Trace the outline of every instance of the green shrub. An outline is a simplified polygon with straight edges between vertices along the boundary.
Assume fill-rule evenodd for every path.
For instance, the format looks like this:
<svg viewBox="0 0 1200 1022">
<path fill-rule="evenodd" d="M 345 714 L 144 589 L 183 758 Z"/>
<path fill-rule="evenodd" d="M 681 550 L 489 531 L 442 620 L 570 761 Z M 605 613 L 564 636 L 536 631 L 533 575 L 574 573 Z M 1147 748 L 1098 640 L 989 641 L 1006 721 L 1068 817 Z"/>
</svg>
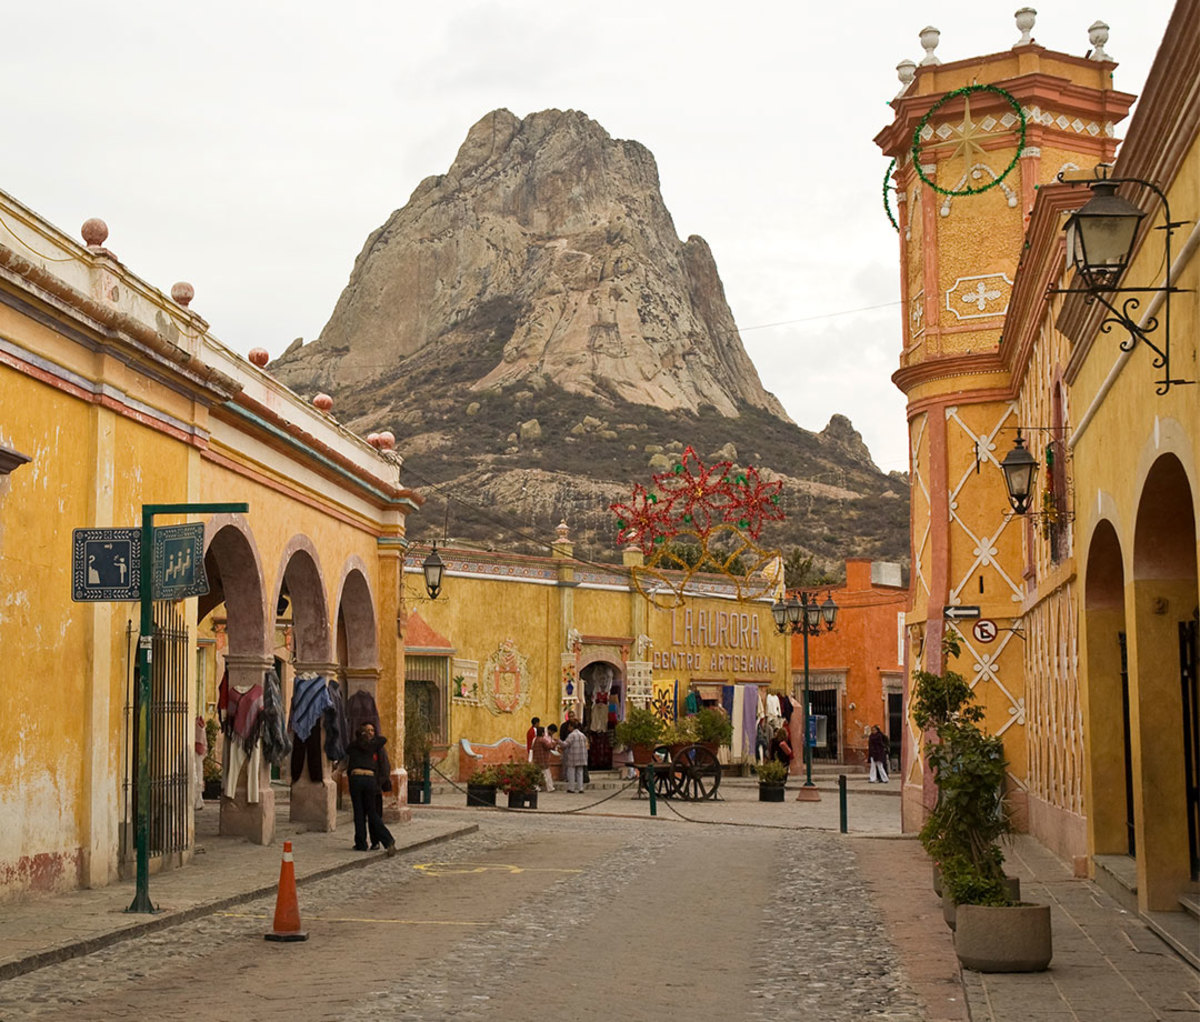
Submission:
<svg viewBox="0 0 1200 1022">
<path fill-rule="evenodd" d="M 761 784 L 785 784 L 789 771 L 788 765 L 773 759 L 765 761 L 757 766 L 757 774 Z"/>
</svg>

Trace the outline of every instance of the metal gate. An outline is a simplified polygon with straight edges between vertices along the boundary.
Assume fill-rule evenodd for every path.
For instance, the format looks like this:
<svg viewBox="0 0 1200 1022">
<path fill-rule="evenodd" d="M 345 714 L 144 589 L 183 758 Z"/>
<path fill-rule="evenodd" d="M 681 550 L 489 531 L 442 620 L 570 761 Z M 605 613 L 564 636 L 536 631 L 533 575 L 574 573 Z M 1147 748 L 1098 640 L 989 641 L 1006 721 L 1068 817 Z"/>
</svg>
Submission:
<svg viewBox="0 0 1200 1022">
<path fill-rule="evenodd" d="M 148 709 L 149 809 L 148 851 L 151 856 L 184 851 L 188 846 L 189 785 L 193 754 L 189 737 L 188 683 L 190 644 L 181 604 L 161 601 L 154 604 L 152 653 L 151 701 Z M 137 816 L 137 803 L 142 794 L 136 788 L 136 765 L 131 754 L 127 759 L 125 787 L 128 825 L 122 829 L 121 861 L 130 861 L 134 858 L 133 823 Z M 137 670 L 135 666 L 126 707 L 126 730 L 129 737 L 128 748 L 136 749 L 133 695 L 137 685 Z"/>
</svg>

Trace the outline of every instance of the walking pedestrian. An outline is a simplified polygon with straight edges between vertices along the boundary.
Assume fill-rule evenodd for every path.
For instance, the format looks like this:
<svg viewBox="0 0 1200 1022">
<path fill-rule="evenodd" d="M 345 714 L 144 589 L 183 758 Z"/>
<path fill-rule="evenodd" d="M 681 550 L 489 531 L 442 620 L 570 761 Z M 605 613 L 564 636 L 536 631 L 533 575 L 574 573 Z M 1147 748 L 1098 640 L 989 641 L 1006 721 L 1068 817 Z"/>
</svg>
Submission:
<svg viewBox="0 0 1200 1022">
<path fill-rule="evenodd" d="M 572 728 L 563 741 L 564 765 L 568 792 L 582 792 L 584 788 L 584 772 L 587 762 L 588 747 L 586 736 L 581 728 Z"/>
<path fill-rule="evenodd" d="M 358 730 L 354 741 L 348 748 L 348 781 L 354 816 L 354 849 L 360 851 L 367 851 L 382 844 L 389 856 L 395 855 L 395 841 L 383 820 L 378 805 L 380 786 L 377 772 L 379 756 L 386 742 L 386 737 L 376 735 L 374 725 L 364 724 Z M 369 831 L 371 845 L 367 840 Z"/>
<path fill-rule="evenodd" d="M 526 734 L 527 762 L 533 762 L 533 745 L 540 723 L 540 717 L 532 717 L 531 724 Z"/>
<path fill-rule="evenodd" d="M 539 727 L 532 746 L 533 763 L 542 769 L 546 792 L 555 792 L 551 768 L 557 740 L 546 733 L 545 728 Z M 554 725 L 550 725 L 551 729 L 556 729 Z"/>
<path fill-rule="evenodd" d="M 870 773 L 868 783 L 888 783 L 887 761 L 889 756 L 889 744 L 887 736 L 883 734 L 878 725 L 872 725 L 868 740 L 868 753 L 870 768 Z"/>
</svg>

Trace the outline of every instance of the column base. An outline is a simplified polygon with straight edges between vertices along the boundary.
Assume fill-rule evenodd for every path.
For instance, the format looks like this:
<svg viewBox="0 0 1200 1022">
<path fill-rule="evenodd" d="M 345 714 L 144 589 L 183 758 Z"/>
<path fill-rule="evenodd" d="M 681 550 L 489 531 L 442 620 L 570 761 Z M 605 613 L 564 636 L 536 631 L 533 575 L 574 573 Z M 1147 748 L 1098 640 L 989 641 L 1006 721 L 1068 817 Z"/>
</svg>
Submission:
<svg viewBox="0 0 1200 1022">
<path fill-rule="evenodd" d="M 333 832 L 336 828 L 337 787 L 333 779 L 326 779 L 320 782 L 313 782 L 304 776 L 291 784 L 289 816 L 290 821 L 306 824 L 309 830 L 319 832 Z"/>
<path fill-rule="evenodd" d="M 821 796 L 816 786 L 802 785 L 799 790 L 795 801 L 804 802 L 816 802 L 821 801 Z"/>
<path fill-rule="evenodd" d="M 242 836 L 256 844 L 265 845 L 273 843 L 275 832 L 275 794 L 268 783 L 260 790 L 261 800 L 257 803 L 248 803 L 245 798 L 245 788 L 240 789 L 234 798 L 223 797 L 221 801 L 219 829 L 220 836 Z"/>
</svg>

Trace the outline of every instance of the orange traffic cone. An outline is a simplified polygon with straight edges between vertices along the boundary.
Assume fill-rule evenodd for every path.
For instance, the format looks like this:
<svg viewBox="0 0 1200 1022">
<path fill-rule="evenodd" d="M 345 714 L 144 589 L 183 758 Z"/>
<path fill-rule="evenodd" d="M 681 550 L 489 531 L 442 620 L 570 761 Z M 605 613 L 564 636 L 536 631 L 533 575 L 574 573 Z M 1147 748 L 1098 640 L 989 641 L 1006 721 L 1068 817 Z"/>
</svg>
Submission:
<svg viewBox="0 0 1200 1022">
<path fill-rule="evenodd" d="M 274 929 L 265 935 L 265 940 L 281 942 L 307 941 L 307 932 L 301 930 L 292 847 L 291 841 L 284 841 L 283 852 L 274 921 Z"/>
</svg>

